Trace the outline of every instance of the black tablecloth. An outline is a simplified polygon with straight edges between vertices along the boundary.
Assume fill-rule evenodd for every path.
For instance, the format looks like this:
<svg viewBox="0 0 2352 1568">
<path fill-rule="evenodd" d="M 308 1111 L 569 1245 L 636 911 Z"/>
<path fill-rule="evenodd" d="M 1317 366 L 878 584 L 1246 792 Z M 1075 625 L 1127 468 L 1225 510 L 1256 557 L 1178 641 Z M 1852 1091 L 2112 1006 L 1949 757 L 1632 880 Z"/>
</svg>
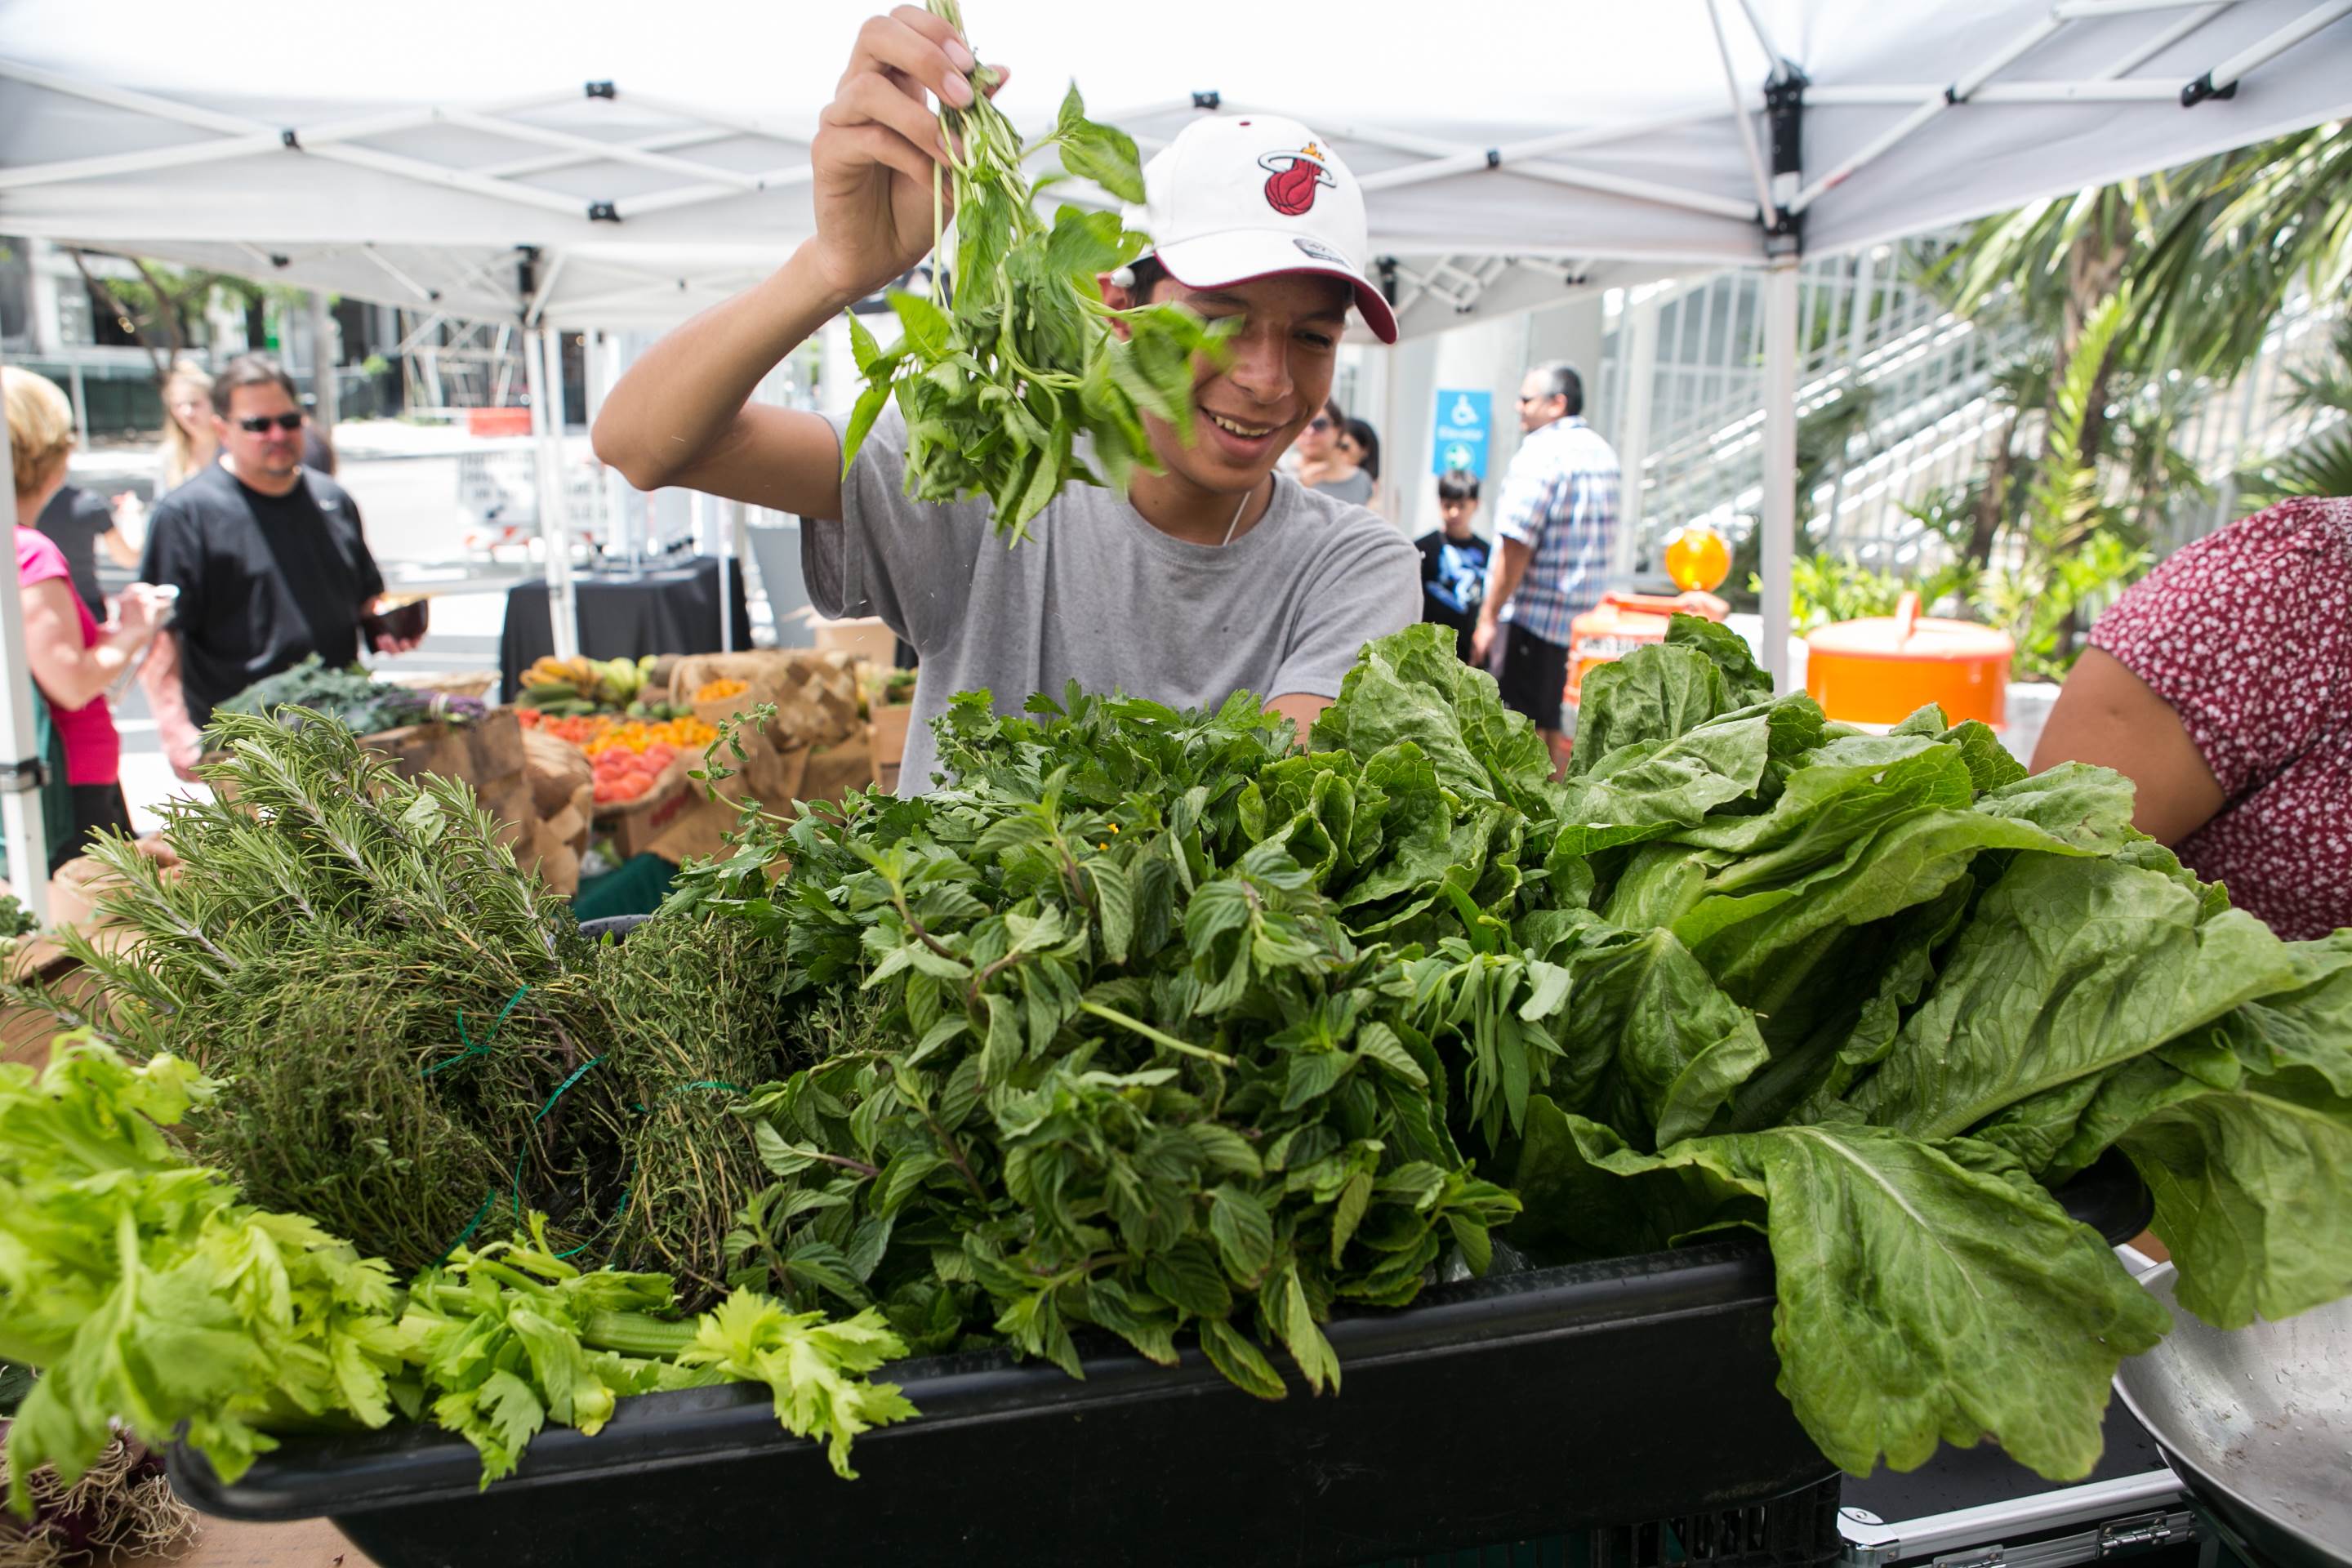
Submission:
<svg viewBox="0 0 2352 1568">
<path fill-rule="evenodd" d="M 593 572 L 575 574 L 580 653 L 596 658 L 716 652 L 720 649 L 719 587 L 720 562 L 716 557 L 697 558 L 636 572 Z M 548 584 L 542 577 L 518 582 L 509 591 L 501 640 L 500 658 L 504 697 L 511 702 L 519 692 L 520 673 L 539 658 L 554 652 Z M 740 561 L 730 573 L 735 648 L 749 649 L 752 645 Z"/>
</svg>

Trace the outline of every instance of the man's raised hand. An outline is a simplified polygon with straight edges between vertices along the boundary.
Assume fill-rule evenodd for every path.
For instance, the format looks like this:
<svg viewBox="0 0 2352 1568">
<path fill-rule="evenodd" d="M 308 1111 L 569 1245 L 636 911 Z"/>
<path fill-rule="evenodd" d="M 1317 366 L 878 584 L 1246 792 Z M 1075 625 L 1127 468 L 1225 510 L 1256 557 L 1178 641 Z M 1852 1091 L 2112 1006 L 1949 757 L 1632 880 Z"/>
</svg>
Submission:
<svg viewBox="0 0 2352 1568">
<path fill-rule="evenodd" d="M 808 254 L 824 285 L 845 300 L 861 298 L 908 271 L 931 249 L 934 237 L 934 168 L 946 155 L 940 121 L 925 95 L 959 109 L 973 102 L 971 51 L 947 21 L 918 6 L 902 5 L 865 23 L 833 100 L 821 111 L 812 155 L 816 234 Z M 992 95 L 1007 73 L 998 66 Z"/>
</svg>

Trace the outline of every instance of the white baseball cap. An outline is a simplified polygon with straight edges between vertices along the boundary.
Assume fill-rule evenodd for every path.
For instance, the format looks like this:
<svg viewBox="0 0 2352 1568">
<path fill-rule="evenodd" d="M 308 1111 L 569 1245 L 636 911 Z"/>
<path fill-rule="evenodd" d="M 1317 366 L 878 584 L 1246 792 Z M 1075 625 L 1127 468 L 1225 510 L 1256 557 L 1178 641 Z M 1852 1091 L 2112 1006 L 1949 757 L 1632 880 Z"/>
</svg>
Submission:
<svg viewBox="0 0 2352 1568">
<path fill-rule="evenodd" d="M 1194 121 L 1145 165 L 1146 205 L 1125 210 L 1126 226 L 1151 236 L 1152 253 L 1169 274 L 1189 288 L 1212 289 L 1272 276 L 1320 273 L 1342 279 L 1352 286 L 1358 309 L 1381 342 L 1395 342 L 1398 329 L 1390 304 L 1364 270 L 1370 244 L 1362 190 L 1334 152 L 1302 123 L 1281 116 L 1252 114 L 1206 117 Z"/>
</svg>

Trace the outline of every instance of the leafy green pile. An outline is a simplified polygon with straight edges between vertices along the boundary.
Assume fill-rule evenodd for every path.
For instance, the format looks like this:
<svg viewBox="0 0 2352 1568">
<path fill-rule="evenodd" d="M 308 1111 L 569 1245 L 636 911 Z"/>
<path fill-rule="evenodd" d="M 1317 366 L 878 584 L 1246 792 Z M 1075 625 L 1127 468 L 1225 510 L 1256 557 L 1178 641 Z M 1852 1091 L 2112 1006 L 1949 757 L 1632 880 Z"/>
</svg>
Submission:
<svg viewBox="0 0 2352 1568">
<path fill-rule="evenodd" d="M 377 680 L 361 665 L 343 669 L 329 667 L 314 653 L 288 669 L 249 686 L 218 705 L 217 712 L 272 717 L 286 709 L 289 724 L 322 717 L 339 721 L 359 735 L 372 734 L 428 721 L 467 725 L 481 718 L 488 709 L 479 700 L 442 692 L 413 689 Z"/>
<path fill-rule="evenodd" d="M 854 315 L 849 317 L 855 358 L 867 386 L 856 404 L 842 446 L 845 475 L 886 401 L 895 393 L 908 426 L 907 493 L 924 501 L 989 496 L 997 525 L 1019 542 L 1030 521 L 1069 480 L 1124 488 L 1136 466 L 1157 469 L 1143 416 L 1154 414 L 1192 440 L 1192 355 L 1218 353 L 1230 330 L 1171 303 L 1115 311 L 1105 304 L 1095 278 L 1136 258 L 1147 239 L 1123 227 L 1118 212 L 1061 205 L 1049 227 L 1037 213 L 1036 195 L 1058 174 L 1030 181 L 1023 163 L 1048 148 L 1058 150 L 1064 170 L 1138 205 L 1146 197 L 1135 145 L 1122 132 L 1090 121 L 1073 85 L 1052 132 L 1027 145 L 984 90 L 995 79 L 986 67 L 974 68 L 971 108 L 940 107 L 951 174 L 934 169 L 935 266 L 929 297 L 895 290 L 887 297 L 904 335 L 886 353 Z M 939 276 L 950 193 L 956 237 L 951 304 L 943 305 Z M 962 29 L 954 0 L 930 0 L 931 9 Z"/>
<path fill-rule="evenodd" d="M 2352 1289 L 2352 935 L 2284 944 L 2130 826 L 2129 785 L 2084 766 L 2027 777 L 1986 728 L 1925 711 L 1884 735 L 1832 722 L 1803 695 L 1776 700 L 1736 637 L 1679 617 L 1664 642 L 1589 676 L 1570 775 L 1434 626 L 1370 644 L 1303 749 L 1245 693 L 1208 712 L 1077 692 L 1006 718 L 970 693 L 937 726 L 947 789 L 749 820 L 734 854 L 688 872 L 662 916 L 591 963 L 462 798 L 371 776 L 330 727 L 230 726 L 240 811 L 187 818 L 180 892 L 128 860 L 121 911 L 146 938 L 106 1021 L 138 1054 L 203 1045 L 238 1075 L 184 1131 L 250 1121 L 233 1160 L 297 1194 L 305 1219 L 145 1207 L 184 1181 L 163 1167 L 89 1211 L 14 1194 L 55 1160 L 38 1116 L 0 1109 L 0 1352 L 66 1370 L 45 1452 L 75 1453 L 107 1412 L 188 1417 L 230 1458 L 284 1410 L 376 1418 L 375 1379 L 508 1460 L 541 1421 L 599 1422 L 621 1394 L 718 1374 L 771 1382 L 788 1424 L 843 1436 L 902 1406 L 818 1403 L 785 1379 L 810 1356 L 852 1378 L 890 1354 L 1003 1342 L 1077 1373 L 1089 1329 L 1166 1363 L 1189 1334 L 1232 1381 L 1266 1398 L 1340 1381 L 1324 1326 L 1336 1312 L 1405 1306 L 1433 1279 L 1495 1266 L 1496 1228 L 1539 1263 L 1622 1256 L 1748 1228 L 1779 1262 L 1780 1387 L 1824 1454 L 1858 1473 L 1988 1437 L 2053 1479 L 2088 1471 L 2113 1368 L 2161 1335 L 2165 1317 L 2051 1192 L 2116 1148 L 2147 1177 L 2187 1307 L 2222 1325 L 2293 1313 Z M 506 1246 L 457 1249 L 413 1286 L 390 1342 L 372 1338 L 392 1275 L 314 1222 L 336 1203 L 436 1260 L 483 1185 L 560 1217 Z M 194 1305 L 144 1317 L 176 1271 L 257 1230 L 308 1271 L 293 1319 L 217 1303 L 223 1263 L 193 1263 Z M 130 1382 L 77 1384 L 73 1346 L 26 1342 L 14 1312 L 38 1289 L 67 1322 L 105 1321 Z M 350 1347 L 231 1375 L 207 1371 L 202 1334 L 302 1347 L 341 1323 Z M 625 1265 L 650 1258 L 721 1307 L 693 1327 L 662 1318 L 668 1280 L 576 1268 L 558 1256 L 592 1248 Z M 129 1295 L 79 1238 L 127 1223 L 160 1268 Z M 388 1210 L 421 1172 L 458 1197 L 420 1230 Z M 329 1150 L 292 1184 L 261 1133 L 275 1123 Z M 445 1011 L 490 1018 L 512 981 L 529 991 L 486 1036 L 461 1037 Z M 215 1381 L 148 1387 L 152 1355 Z M 366 1071 L 331 1083 L 339 1026 Z M 646 1210 L 695 1216 L 642 1236 Z"/>
<path fill-rule="evenodd" d="M 1092 1324 L 1164 1361 L 1187 1330 L 1241 1386 L 1278 1396 L 1264 1350 L 1283 1349 L 1311 1388 L 1338 1381 L 1318 1326 L 1334 1309 L 1408 1302 L 1450 1248 L 1478 1271 L 1512 1203 L 1475 1169 L 1516 1173 L 1515 1245 L 1547 1261 L 1622 1256 L 1738 1226 L 1763 1231 L 1780 1262 L 1781 1385 L 1825 1454 L 1857 1472 L 1990 1437 L 2053 1478 L 2091 1468 L 2109 1374 L 2163 1331 L 2163 1315 L 2049 1192 L 2116 1145 L 2147 1174 L 2191 1307 L 2230 1323 L 2352 1291 L 2352 938 L 2285 945 L 2131 827 L 2128 784 L 2082 766 L 2027 778 L 1988 729 L 1925 711 L 1889 735 L 1832 723 L 1802 695 L 1776 700 L 1740 642 L 1719 626 L 1678 618 L 1669 638 L 1589 678 L 1574 771 L 1554 784 L 1541 742 L 1430 627 L 1371 644 L 1299 754 L 1246 695 L 1209 714 L 1075 693 L 1006 719 L 969 695 L 938 726 L 950 788 L 914 802 L 872 797 L 748 837 L 738 856 L 686 879 L 677 908 L 728 907 L 786 946 L 811 1067 L 751 1099 L 762 1158 L 777 1176 L 730 1245 L 737 1277 L 793 1300 L 878 1306 L 912 1346 L 936 1349 L 992 1333 L 1076 1372 L 1071 1329 Z"/>
<path fill-rule="evenodd" d="M 597 1431 L 621 1394 L 734 1381 L 767 1383 L 790 1430 L 828 1442 L 835 1468 L 845 1476 L 855 1434 L 914 1414 L 895 1388 L 863 1375 L 904 1350 L 871 1315 L 831 1324 L 740 1291 L 699 1321 L 674 1321 L 671 1282 L 661 1276 L 580 1270 L 551 1255 L 536 1215 L 527 1238 L 458 1252 L 402 1292 L 389 1268 L 304 1217 L 254 1208 L 219 1172 L 188 1163 L 163 1132 L 220 1089 L 181 1058 L 160 1055 L 136 1067 L 102 1044 L 68 1038 L 40 1077 L 20 1065 L 0 1065 L 0 1354 L 41 1370 L 8 1431 L 12 1507 L 27 1507 L 25 1478 L 48 1463 L 69 1486 L 108 1446 L 114 1417 L 152 1448 L 182 1436 L 231 1481 L 276 1443 L 269 1431 L 316 1424 L 374 1426 L 425 1411 L 482 1452 L 484 1482 L 507 1472 L 546 1421 Z"/>
<path fill-rule="evenodd" d="M 1769 700 L 1743 650 L 1714 628 L 1678 619 L 1666 645 L 1633 655 L 1588 682 L 1575 771 L 1565 784 L 1550 856 L 1554 895 L 1585 887 L 1580 904 L 1521 915 L 1520 940 L 1570 972 L 1570 1071 L 1531 1104 L 1515 1170 L 1526 1214 L 1514 1239 L 1548 1256 L 1600 1257 L 1645 1250 L 1728 1226 L 1763 1230 L 1779 1265 L 1780 1385 L 1822 1452 L 1853 1472 L 1923 1463 L 1937 1443 L 1992 1439 L 2045 1476 L 2078 1478 L 2095 1461 L 2106 1385 L 2119 1359 L 2154 1344 L 2168 1321 L 2093 1232 L 2070 1221 L 2048 1191 L 2119 1146 L 2156 1191 L 2156 1228 L 2179 1262 L 2182 1303 L 2225 1327 L 2296 1312 L 2352 1290 L 2352 935 L 2284 944 L 2130 826 L 2131 787 L 2109 772 L 2070 764 L 2028 778 L 1981 724 L 1947 728 L 1931 709 L 1882 736 L 1824 721 L 1807 698 Z"/>
</svg>

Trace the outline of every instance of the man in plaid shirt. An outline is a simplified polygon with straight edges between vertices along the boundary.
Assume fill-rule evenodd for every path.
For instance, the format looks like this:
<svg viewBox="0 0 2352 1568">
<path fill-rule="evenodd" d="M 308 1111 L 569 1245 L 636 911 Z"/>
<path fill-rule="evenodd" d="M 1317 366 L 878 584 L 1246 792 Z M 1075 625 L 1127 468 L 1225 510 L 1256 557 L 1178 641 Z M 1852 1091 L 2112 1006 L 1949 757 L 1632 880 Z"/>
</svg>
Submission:
<svg viewBox="0 0 2352 1568">
<path fill-rule="evenodd" d="M 1517 404 L 1524 438 L 1509 467 L 1497 515 L 1497 550 L 1473 646 L 1473 661 L 1494 668 L 1505 704 L 1532 719 L 1558 759 L 1565 755 L 1560 727 L 1572 621 L 1598 602 L 1605 585 L 1616 526 L 1621 468 L 1611 446 L 1582 418 L 1583 395 L 1578 373 L 1566 362 L 1552 362 L 1528 372 Z"/>
</svg>

